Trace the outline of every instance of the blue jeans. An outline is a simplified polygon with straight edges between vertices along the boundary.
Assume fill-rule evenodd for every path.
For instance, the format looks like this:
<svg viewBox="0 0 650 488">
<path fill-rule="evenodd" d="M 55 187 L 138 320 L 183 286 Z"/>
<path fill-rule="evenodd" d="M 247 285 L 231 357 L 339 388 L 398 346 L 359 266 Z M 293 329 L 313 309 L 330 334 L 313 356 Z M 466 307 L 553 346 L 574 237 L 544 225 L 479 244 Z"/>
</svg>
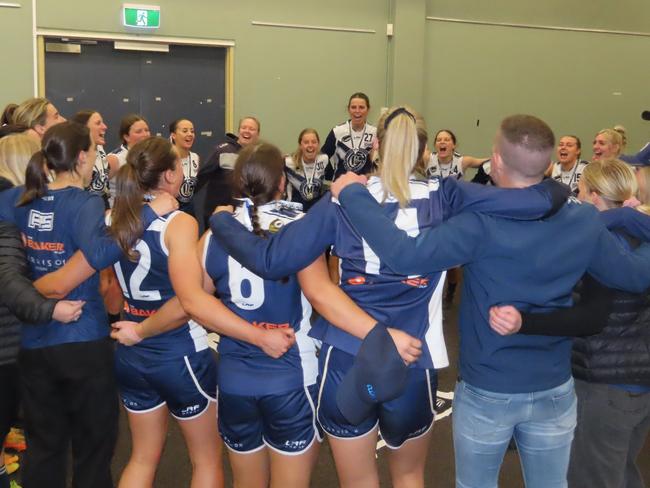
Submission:
<svg viewBox="0 0 650 488">
<path fill-rule="evenodd" d="M 457 384 L 453 404 L 453 431 L 457 488 L 496 488 L 500 466 L 510 440 L 513 436 L 517 444 L 526 488 L 566 488 L 568 464 L 577 415 L 577 405 L 573 379 L 550 390 L 516 394 L 497 393 L 479 389 L 462 381 Z"/>
</svg>

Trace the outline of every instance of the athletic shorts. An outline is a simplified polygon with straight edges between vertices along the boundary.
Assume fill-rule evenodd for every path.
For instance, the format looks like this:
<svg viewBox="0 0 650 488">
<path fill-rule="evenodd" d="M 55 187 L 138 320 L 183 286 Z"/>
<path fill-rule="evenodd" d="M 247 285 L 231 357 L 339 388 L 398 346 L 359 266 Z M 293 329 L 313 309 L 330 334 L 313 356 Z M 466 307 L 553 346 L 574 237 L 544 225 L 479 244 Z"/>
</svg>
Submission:
<svg viewBox="0 0 650 488">
<path fill-rule="evenodd" d="M 266 446 L 284 455 L 300 455 L 310 448 L 315 441 L 321 442 L 322 436 L 317 426 L 315 415 L 315 400 L 317 392 L 316 384 L 280 394 L 257 396 L 232 395 L 219 390 L 218 395 L 218 417 L 219 429 L 224 442 L 232 451 L 243 454 L 255 452 Z"/>
<path fill-rule="evenodd" d="M 350 424 L 339 410 L 336 401 L 337 388 L 353 363 L 354 356 L 325 344 L 319 357 L 319 386 L 317 418 L 320 425 L 326 433 L 336 438 L 353 439 L 366 435 L 378 425 L 381 436 L 389 448 L 396 449 L 402 446 L 407 440 L 417 438 L 429 431 L 434 421 L 434 409 L 437 386 L 437 374 L 435 370 L 410 368 L 408 372 L 407 385 L 403 394 L 397 398 L 378 404 L 371 415 L 357 425 Z"/>
<path fill-rule="evenodd" d="M 192 419 L 202 414 L 208 407 L 210 402 L 216 402 L 217 365 L 209 349 L 188 355 L 161 359 L 160 355 L 153 356 L 149 353 L 138 350 L 137 346 L 131 347 L 117 347 L 115 359 L 118 387 L 123 404 L 127 411 L 134 413 L 145 413 L 161 407 L 166 404 L 173 416 L 181 420 Z"/>
</svg>

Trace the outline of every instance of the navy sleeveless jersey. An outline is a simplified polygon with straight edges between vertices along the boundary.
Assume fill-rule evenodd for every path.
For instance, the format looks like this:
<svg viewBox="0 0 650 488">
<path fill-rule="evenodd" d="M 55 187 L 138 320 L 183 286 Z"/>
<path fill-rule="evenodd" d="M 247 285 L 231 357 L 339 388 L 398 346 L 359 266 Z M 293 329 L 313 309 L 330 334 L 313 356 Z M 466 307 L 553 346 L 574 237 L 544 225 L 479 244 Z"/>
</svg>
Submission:
<svg viewBox="0 0 650 488">
<path fill-rule="evenodd" d="M 134 248 L 139 254 L 137 261 L 132 261 L 124 254 L 115 265 L 115 272 L 123 292 L 125 319 L 140 322 L 157 311 L 165 302 L 176 296 L 169 277 L 168 262 L 169 252 L 165 245 L 164 238 L 169 224 L 180 212 L 176 211 L 157 219 L 148 226 Z M 172 330 L 145 339 L 135 346 L 144 350 L 148 350 L 155 354 L 164 353 L 168 356 L 183 356 L 208 348 L 207 335 L 204 329 L 194 322 L 190 322 Z"/>
<path fill-rule="evenodd" d="M 274 359 L 267 355 L 257 346 L 225 336 L 221 337 L 218 348 L 220 365 L 218 382 L 220 390 L 231 394 L 244 395 L 278 394 L 316 383 L 317 365 L 314 341 L 307 336 L 310 328 L 311 307 L 302 294 L 295 274 L 279 281 L 265 280 L 254 274 L 230 256 L 209 232 L 204 251 L 204 266 L 225 306 L 254 326 L 266 328 L 292 328 L 296 334 L 296 344 L 280 358 Z M 302 217 L 299 204 L 281 201 L 276 201 L 259 207 L 257 211 L 261 228 L 271 233 L 276 232 L 286 224 Z M 252 227 L 248 211 L 250 201 L 244 201 L 243 205 L 236 210 L 235 217 L 251 231 Z"/>
<path fill-rule="evenodd" d="M 19 228 L 22 234 L 27 258 L 32 272 L 32 278 L 37 279 L 62 267 L 75 251 L 81 250 L 93 265 L 93 248 L 100 247 L 107 237 L 104 221 L 104 204 L 101 198 L 75 187 L 47 191 L 45 195 L 24 206 L 16 207 L 16 203 L 24 191 L 24 187 L 16 187 L 1 193 L 0 202 L 0 219 L 12 222 Z M 86 300 L 82 314 L 78 321 L 68 324 L 63 324 L 54 320 L 46 324 L 32 325 L 24 324 L 22 330 L 22 347 L 29 349 L 46 347 L 61 344 L 96 340 L 107 336 L 109 331 L 104 304 L 99 292 L 99 275 L 95 274 L 68 294 L 66 298 L 70 300 Z"/>
<path fill-rule="evenodd" d="M 442 314 L 441 303 L 444 272 L 424 275 L 405 276 L 397 274 L 385 266 L 363 239 L 355 231 L 337 206 L 338 226 L 333 243 L 332 253 L 341 258 L 340 269 L 340 287 L 363 309 L 374 318 L 394 328 L 402 330 L 423 341 L 423 354 L 416 364 L 419 368 L 441 368 L 449 365 L 442 330 Z M 383 212 L 412 237 L 418 235 L 422 229 L 440 224 L 443 219 L 443 203 L 437 179 L 422 181 L 410 179 L 411 200 L 405 208 L 400 209 L 399 203 L 389 195 L 383 203 Z M 356 354 L 360 343 L 359 339 L 330 324 L 321 316 L 312 330 L 312 336 L 348 353 Z M 380 202 L 385 198 L 380 178 L 370 177 L 368 189 L 375 199 Z"/>
</svg>

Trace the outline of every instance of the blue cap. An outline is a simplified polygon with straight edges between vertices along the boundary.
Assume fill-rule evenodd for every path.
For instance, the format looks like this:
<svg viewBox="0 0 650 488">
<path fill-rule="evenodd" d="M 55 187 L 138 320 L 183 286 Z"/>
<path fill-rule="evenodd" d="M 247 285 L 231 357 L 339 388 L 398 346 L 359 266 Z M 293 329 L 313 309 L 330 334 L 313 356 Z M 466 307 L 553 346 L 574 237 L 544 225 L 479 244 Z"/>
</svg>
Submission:
<svg viewBox="0 0 650 488">
<path fill-rule="evenodd" d="M 407 376 L 408 368 L 399 354 L 395 344 L 385 325 L 381 323 L 377 323 L 364 339 L 351 367 L 343 378 L 336 395 L 337 406 L 345 418 L 353 425 L 357 425 L 370 416 L 377 403 L 388 401 L 401 395 L 405 389 Z"/>
</svg>

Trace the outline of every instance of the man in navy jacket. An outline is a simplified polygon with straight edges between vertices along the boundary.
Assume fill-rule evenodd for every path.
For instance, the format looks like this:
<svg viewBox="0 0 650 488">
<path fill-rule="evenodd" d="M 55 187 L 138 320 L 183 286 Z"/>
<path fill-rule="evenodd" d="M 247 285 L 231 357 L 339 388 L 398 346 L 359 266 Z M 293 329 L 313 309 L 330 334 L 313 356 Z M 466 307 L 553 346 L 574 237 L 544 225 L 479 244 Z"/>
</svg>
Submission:
<svg viewBox="0 0 650 488">
<path fill-rule="evenodd" d="M 650 248 L 642 245 L 634 256 L 621 248 L 600 221 L 596 209 L 572 199 L 555 215 L 538 221 L 518 221 L 473 213 L 464 213 L 435 228 L 427 229 L 415 237 L 409 237 L 382 214 L 376 202 L 360 184 L 357 175 L 346 175 L 332 187 L 350 221 L 385 265 L 402 274 L 420 274 L 465 264 L 462 301 L 460 309 L 460 378 L 455 391 L 453 423 L 457 487 L 496 487 L 503 455 L 512 436 L 517 441 L 527 487 L 567 487 L 566 474 L 576 418 L 576 402 L 570 364 L 571 338 L 496 334 L 488 325 L 488 310 L 493 305 L 509 303 L 522 310 L 543 312 L 571 305 L 571 289 L 586 271 L 608 286 L 638 292 L 650 287 Z M 527 187 L 541 181 L 554 147 L 554 136 L 548 125 L 534 116 L 516 115 L 504 119 L 497 134 L 492 158 L 491 177 L 501 187 Z"/>
</svg>

